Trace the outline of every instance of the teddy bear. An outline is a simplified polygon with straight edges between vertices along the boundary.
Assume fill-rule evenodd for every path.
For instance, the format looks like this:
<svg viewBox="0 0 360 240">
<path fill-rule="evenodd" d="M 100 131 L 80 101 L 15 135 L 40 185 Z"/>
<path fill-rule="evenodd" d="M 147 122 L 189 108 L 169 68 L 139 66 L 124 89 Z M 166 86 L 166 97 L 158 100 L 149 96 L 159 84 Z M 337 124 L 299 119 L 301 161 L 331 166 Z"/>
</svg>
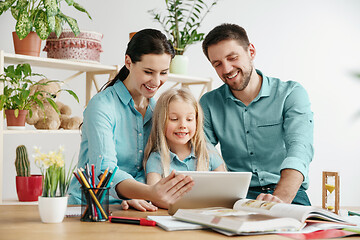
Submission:
<svg viewBox="0 0 360 240">
<path fill-rule="evenodd" d="M 79 129 L 80 124 L 82 123 L 82 119 L 76 116 L 71 118 L 71 108 L 67 105 L 59 101 L 55 102 L 61 115 L 59 115 L 47 100 L 43 97 L 39 95 L 38 97 L 42 102 L 45 110 L 42 110 L 39 105 L 35 104 L 31 105 L 32 115 L 31 119 L 28 113 L 26 120 L 27 123 L 34 126 L 37 129 L 43 129 L 56 130 L 61 128 L 66 129 Z M 57 82 L 53 82 L 47 79 L 43 79 L 38 82 L 38 85 L 33 85 L 30 89 L 30 94 L 32 95 L 36 92 L 40 91 L 44 91 L 43 94 L 51 94 L 55 99 L 61 90 L 61 85 Z M 41 85 L 41 83 L 48 83 L 45 85 Z"/>
</svg>

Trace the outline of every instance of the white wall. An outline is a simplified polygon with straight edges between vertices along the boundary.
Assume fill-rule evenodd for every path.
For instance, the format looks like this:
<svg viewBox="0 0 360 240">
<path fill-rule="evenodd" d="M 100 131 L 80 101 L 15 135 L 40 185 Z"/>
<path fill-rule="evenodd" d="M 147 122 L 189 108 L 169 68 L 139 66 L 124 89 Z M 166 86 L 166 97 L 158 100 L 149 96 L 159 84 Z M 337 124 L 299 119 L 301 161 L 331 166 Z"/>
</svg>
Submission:
<svg viewBox="0 0 360 240">
<path fill-rule="evenodd" d="M 277 0 L 221 0 L 208 16 L 200 30 L 206 33 L 218 24 L 226 22 L 236 23 L 247 29 L 249 37 L 257 49 L 255 66 L 269 76 L 278 77 L 284 80 L 297 80 L 308 90 L 312 104 L 312 109 L 315 115 L 315 156 L 310 168 L 310 188 L 308 192 L 314 205 L 321 205 L 321 176 L 323 170 L 340 171 L 340 194 L 342 206 L 360 205 L 360 184 L 358 180 L 360 165 L 359 159 L 360 149 L 358 145 L 360 138 L 360 118 L 355 117 L 360 111 L 359 80 L 353 76 L 353 72 L 360 72 L 360 17 L 359 13 L 360 1 L 354 0 L 309 0 L 299 1 Z M 101 63 L 111 65 L 122 64 L 129 33 L 146 27 L 161 28 L 151 18 L 147 11 L 157 6 L 161 8 L 164 4 L 164 0 L 143 0 L 123 1 L 109 0 L 100 2 L 95 0 L 79 1 L 92 15 L 93 21 L 88 20 L 85 15 L 76 13 L 79 24 L 82 29 L 104 33 Z M 4 157 L 4 198 L 16 198 L 13 181 L 15 174 L 13 164 L 16 146 L 24 141 L 30 148 L 34 145 L 41 146 L 45 149 L 55 148 L 60 144 L 65 144 L 68 160 L 78 149 L 80 137 L 34 136 L 21 136 L 21 141 L 11 137 L 5 138 Z M 212 77 L 215 81 L 214 87 L 220 86 L 221 82 L 212 68 L 203 55 L 200 43 L 188 47 L 186 55 L 190 56 L 190 65 L 189 74 L 197 76 Z M 0 28 L 3 32 L 0 39 L 0 48 L 13 53 L 11 34 L 15 23 L 9 12 L 0 16 Z M 84 100 L 84 78 L 69 84 Z M 82 107 L 77 105 L 70 99 L 64 98 L 67 103 L 72 106 L 76 115 L 81 115 Z M 45 74 L 60 79 L 62 74 L 58 72 L 46 71 Z M 46 57 L 46 53 L 42 51 L 41 56 Z"/>
</svg>

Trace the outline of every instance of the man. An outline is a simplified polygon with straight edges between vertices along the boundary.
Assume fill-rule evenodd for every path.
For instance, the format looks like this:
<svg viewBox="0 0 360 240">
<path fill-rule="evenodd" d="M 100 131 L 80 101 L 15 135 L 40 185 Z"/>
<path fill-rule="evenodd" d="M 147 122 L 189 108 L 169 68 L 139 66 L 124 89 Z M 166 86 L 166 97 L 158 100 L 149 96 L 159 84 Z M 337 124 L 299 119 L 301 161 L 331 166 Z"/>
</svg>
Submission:
<svg viewBox="0 0 360 240">
<path fill-rule="evenodd" d="M 206 37 L 203 43 L 203 51 L 221 79 L 225 84 L 218 88 L 205 94 L 200 101 L 205 115 L 205 131 L 208 138 L 214 145 L 220 143 L 222 155 L 230 171 L 249 171 L 253 173 L 248 195 L 246 197 L 261 200 L 309 205 L 311 204 L 305 191 L 308 187 L 308 169 L 313 156 L 313 114 L 310 108 L 309 98 L 305 89 L 298 83 L 291 81 L 283 82 L 278 79 L 265 76 L 261 71 L 255 69 L 253 62 L 256 55 L 256 51 L 254 45 L 250 43 L 245 30 L 240 26 L 233 24 L 223 24 L 214 28 Z"/>
</svg>

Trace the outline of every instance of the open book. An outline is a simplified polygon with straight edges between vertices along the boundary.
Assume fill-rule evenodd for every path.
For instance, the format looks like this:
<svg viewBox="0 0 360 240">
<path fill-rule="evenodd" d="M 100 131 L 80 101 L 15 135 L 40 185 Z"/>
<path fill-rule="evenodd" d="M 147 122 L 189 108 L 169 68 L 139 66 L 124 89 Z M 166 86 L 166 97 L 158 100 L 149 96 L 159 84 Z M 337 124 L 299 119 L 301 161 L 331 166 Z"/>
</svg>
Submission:
<svg viewBox="0 0 360 240">
<path fill-rule="evenodd" d="M 310 206 L 304 206 L 292 204 L 279 203 L 246 199 L 240 199 L 234 204 L 233 209 L 225 208 L 182 209 L 179 209 L 174 215 L 174 217 L 180 220 L 201 224 L 215 228 L 221 229 L 239 234 L 246 233 L 272 232 L 296 231 L 300 230 L 305 226 L 307 221 L 329 221 L 347 225 L 349 223 L 339 216 L 329 211 L 323 209 Z"/>
</svg>

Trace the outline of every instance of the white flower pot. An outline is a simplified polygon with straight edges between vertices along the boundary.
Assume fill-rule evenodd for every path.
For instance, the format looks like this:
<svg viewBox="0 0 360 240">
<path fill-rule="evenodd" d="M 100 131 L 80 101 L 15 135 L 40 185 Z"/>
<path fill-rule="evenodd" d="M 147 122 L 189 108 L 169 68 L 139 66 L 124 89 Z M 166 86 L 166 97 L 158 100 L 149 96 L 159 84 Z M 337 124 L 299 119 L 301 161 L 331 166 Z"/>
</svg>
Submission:
<svg viewBox="0 0 360 240">
<path fill-rule="evenodd" d="M 172 60 L 170 66 L 170 73 L 178 74 L 182 74 L 186 75 L 188 71 L 188 64 L 189 60 L 187 56 L 183 55 L 175 55 L 175 56 Z"/>
<path fill-rule="evenodd" d="M 63 221 L 66 212 L 67 206 L 68 197 L 45 197 L 39 196 L 38 200 L 39 214 L 40 212 L 41 221 L 45 223 L 59 223 Z"/>
</svg>

